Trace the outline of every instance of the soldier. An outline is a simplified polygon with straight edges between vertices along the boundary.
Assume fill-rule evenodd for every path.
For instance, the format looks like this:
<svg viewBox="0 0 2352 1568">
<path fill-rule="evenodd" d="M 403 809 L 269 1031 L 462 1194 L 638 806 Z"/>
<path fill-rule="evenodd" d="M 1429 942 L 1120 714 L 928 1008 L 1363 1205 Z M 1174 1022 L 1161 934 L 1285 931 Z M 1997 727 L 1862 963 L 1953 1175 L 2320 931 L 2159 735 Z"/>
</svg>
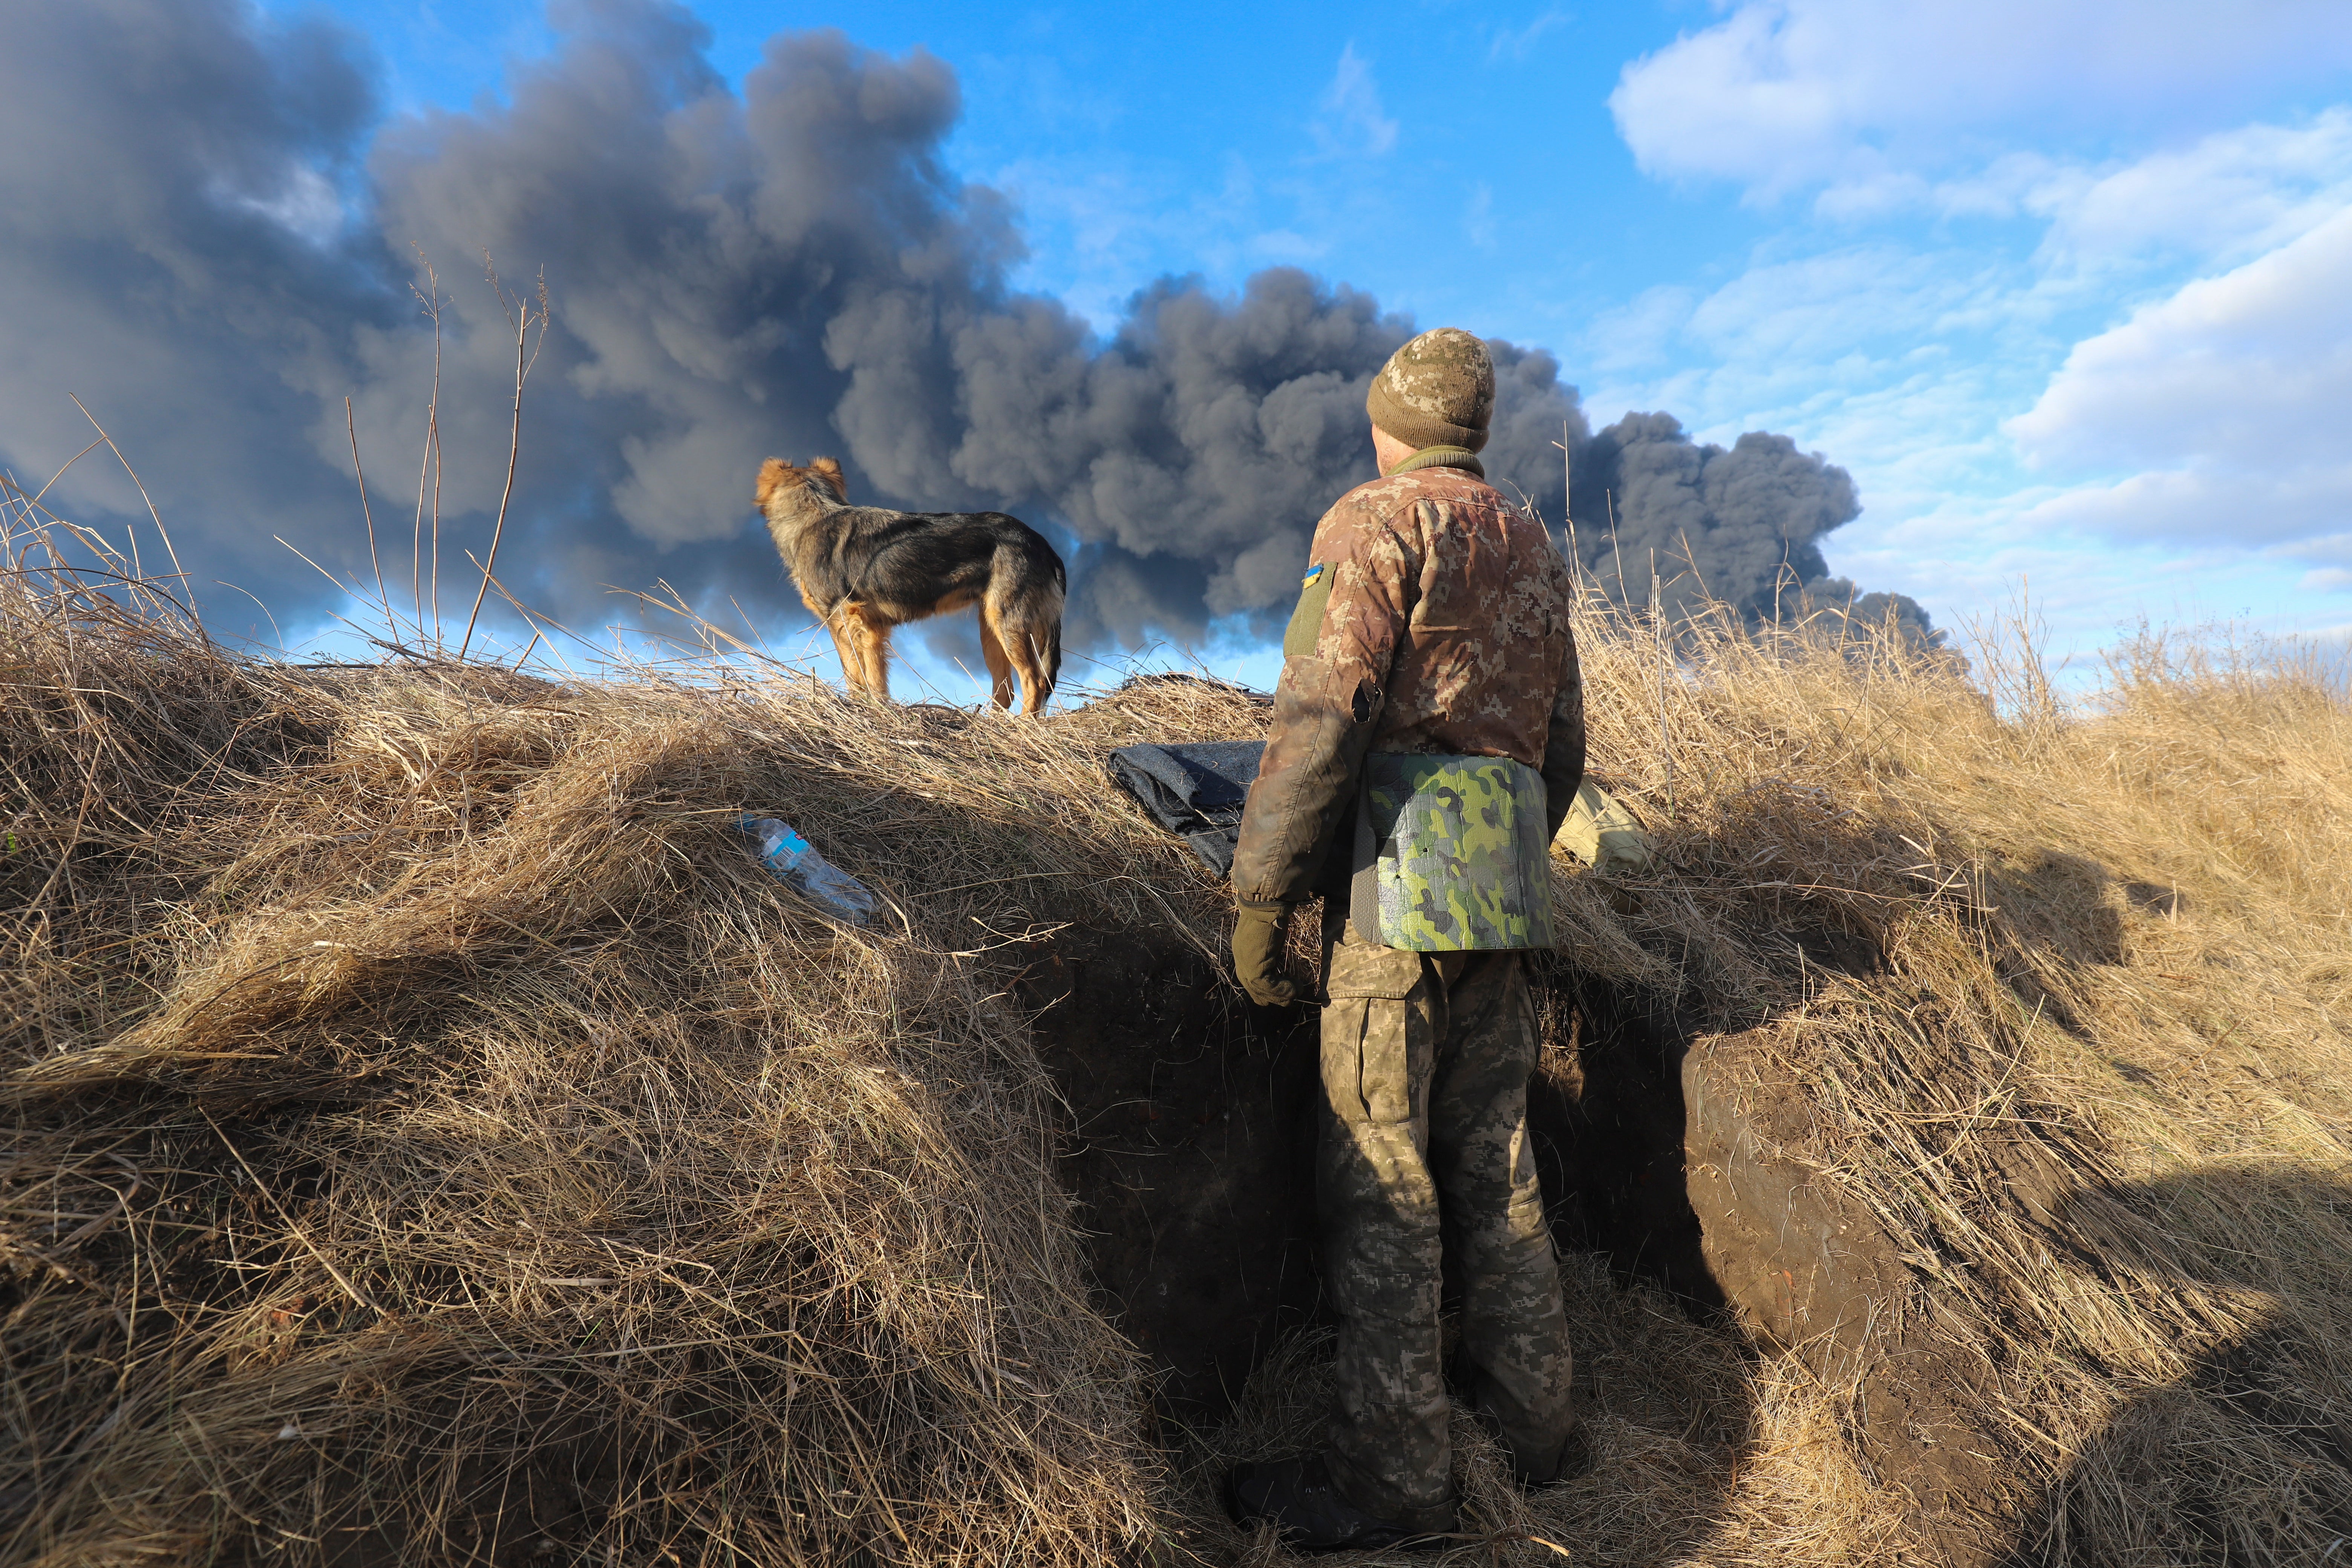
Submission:
<svg viewBox="0 0 2352 1568">
<path fill-rule="evenodd" d="M 1367 401 L 1381 477 L 1343 496 L 1317 526 L 1301 597 L 1286 636 L 1273 731 L 1246 803 L 1232 878 L 1239 905 L 1233 945 L 1237 978 L 1259 1005 L 1287 1005 L 1298 993 L 1281 967 L 1290 909 L 1323 895 L 1322 1121 L 1317 1189 L 1326 1282 L 1341 1321 L 1327 1448 L 1301 1458 L 1234 1468 L 1226 1500 L 1237 1521 L 1273 1521 L 1296 1548 L 1376 1548 L 1453 1531 L 1455 1521 L 1439 1323 L 1441 1237 L 1454 1248 L 1464 1286 L 1463 1340 L 1454 1369 L 1463 1395 L 1499 1435 L 1523 1483 L 1557 1480 L 1571 1462 L 1570 1365 L 1557 1268 L 1525 1125 L 1525 1094 L 1539 1043 L 1520 951 L 1551 944 L 1549 847 L 1580 783 L 1586 742 L 1565 563 L 1541 526 L 1486 484 L 1480 460 L 1495 401 L 1492 360 L 1476 336 L 1440 328 L 1401 347 L 1375 378 Z"/>
</svg>

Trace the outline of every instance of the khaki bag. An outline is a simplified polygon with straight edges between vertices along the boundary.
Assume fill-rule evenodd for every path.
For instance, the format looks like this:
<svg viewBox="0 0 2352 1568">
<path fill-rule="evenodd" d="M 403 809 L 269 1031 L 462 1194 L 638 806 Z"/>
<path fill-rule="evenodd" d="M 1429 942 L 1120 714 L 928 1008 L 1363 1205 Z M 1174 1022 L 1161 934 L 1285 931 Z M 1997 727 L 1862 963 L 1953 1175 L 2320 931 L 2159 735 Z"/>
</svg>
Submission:
<svg viewBox="0 0 2352 1568">
<path fill-rule="evenodd" d="M 1621 867 L 1631 870 L 1647 867 L 1654 854 L 1650 839 L 1627 811 L 1589 778 L 1581 783 L 1554 842 L 1591 868 Z"/>
</svg>

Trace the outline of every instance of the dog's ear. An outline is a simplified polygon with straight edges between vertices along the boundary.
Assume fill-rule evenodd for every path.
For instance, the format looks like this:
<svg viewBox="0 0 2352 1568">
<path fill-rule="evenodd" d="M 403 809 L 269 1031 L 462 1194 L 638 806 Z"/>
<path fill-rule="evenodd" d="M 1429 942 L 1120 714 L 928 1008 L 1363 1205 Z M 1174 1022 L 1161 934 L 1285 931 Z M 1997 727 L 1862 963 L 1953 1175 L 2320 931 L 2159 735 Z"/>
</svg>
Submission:
<svg viewBox="0 0 2352 1568">
<path fill-rule="evenodd" d="M 810 470 L 831 489 L 838 500 L 845 500 L 845 480 L 838 460 L 830 457 L 817 457 L 811 462 Z"/>
<path fill-rule="evenodd" d="M 770 458 L 761 465 L 755 482 L 754 500 L 755 508 L 764 512 L 772 495 L 789 479 L 795 470 L 780 458 Z"/>
</svg>

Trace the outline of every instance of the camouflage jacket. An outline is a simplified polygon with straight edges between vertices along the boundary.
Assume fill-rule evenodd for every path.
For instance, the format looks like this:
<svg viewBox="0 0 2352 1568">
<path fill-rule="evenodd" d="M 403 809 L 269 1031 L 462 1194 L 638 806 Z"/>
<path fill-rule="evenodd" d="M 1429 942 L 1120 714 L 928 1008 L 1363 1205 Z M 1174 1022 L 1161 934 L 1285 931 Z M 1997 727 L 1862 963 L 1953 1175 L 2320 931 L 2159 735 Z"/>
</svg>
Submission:
<svg viewBox="0 0 2352 1568">
<path fill-rule="evenodd" d="M 1295 902 L 1338 886 L 1324 864 L 1356 809 L 1366 756 L 1373 752 L 1507 757 L 1538 770 L 1545 785 L 1548 845 L 1581 783 L 1585 744 L 1580 678 L 1568 616 L 1570 586 L 1565 562 L 1539 523 L 1504 502 L 1469 455 L 1423 454 L 1418 467 L 1362 485 L 1340 499 L 1318 524 L 1300 603 L 1286 634 L 1272 734 L 1245 805 L 1231 881 L 1244 902 Z"/>
</svg>

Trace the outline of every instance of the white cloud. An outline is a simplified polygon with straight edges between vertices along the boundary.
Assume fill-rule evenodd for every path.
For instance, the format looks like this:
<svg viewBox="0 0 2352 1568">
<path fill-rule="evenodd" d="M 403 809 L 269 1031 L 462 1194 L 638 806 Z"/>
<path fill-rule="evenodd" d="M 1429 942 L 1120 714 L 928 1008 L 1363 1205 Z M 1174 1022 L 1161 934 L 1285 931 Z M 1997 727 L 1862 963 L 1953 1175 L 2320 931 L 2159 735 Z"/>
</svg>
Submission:
<svg viewBox="0 0 2352 1568">
<path fill-rule="evenodd" d="M 1267 264 L 1304 265 L 1319 260 L 1328 253 L 1328 242 L 1303 236 L 1289 228 L 1273 228 L 1251 236 L 1245 245 L 1246 253 L 1255 260 Z"/>
<path fill-rule="evenodd" d="M 1399 122 L 1386 115 L 1370 62 L 1357 54 L 1351 42 L 1344 46 L 1333 79 L 1319 100 L 1320 116 L 1314 126 L 1316 136 L 1328 153 L 1354 156 L 1382 156 L 1393 149 L 1399 137 Z"/>
<path fill-rule="evenodd" d="M 1801 356 L 1820 362 L 1857 352 L 1864 343 L 1927 335 L 1945 310 L 1969 298 L 1965 280 L 1950 278 L 1937 258 L 1875 244 L 1837 250 L 1790 261 L 1759 263 L 1708 297 L 1693 312 L 1689 329 L 1705 342 L 1727 346 L 1735 343 L 1748 355 L 1775 360 Z"/>
<path fill-rule="evenodd" d="M 1496 29 L 1489 43 L 1487 57 L 1491 63 L 1505 58 L 1524 59 L 1537 42 L 1545 35 L 1568 24 L 1571 18 L 1567 12 L 1556 8 L 1548 10 L 1523 26 L 1516 28 L 1504 27 Z"/>
<path fill-rule="evenodd" d="M 2021 205 L 2053 220 L 2044 249 L 2049 259 L 2079 265 L 2162 253 L 2204 258 L 2245 258 L 2290 242 L 2352 205 L 2352 110 L 2338 105 L 2301 126 L 2254 124 L 2211 134 L 2183 149 L 2162 151 L 2098 176 L 2053 166 L 2023 195 Z"/>
<path fill-rule="evenodd" d="M 1836 569 L 1942 604 L 2030 569 L 2039 583 L 2071 558 L 2070 615 L 2127 616 L 2129 584 L 2193 579 L 2231 615 L 2252 600 L 2284 614 L 2314 594 L 2340 592 L 2336 572 L 2352 564 L 2352 445 L 2339 434 L 2352 403 L 2352 200 L 2334 176 L 2352 141 L 2352 115 L 2331 111 L 2296 131 L 2249 126 L 2074 184 L 2057 204 L 2049 241 L 2028 257 L 1881 237 L 1787 257 L 1786 237 L 1766 243 L 1746 268 L 1706 292 L 1659 286 L 1596 320 L 1586 342 L 1588 405 L 1603 420 L 1627 406 L 1670 407 L 1709 439 L 1752 428 L 1785 429 L 1853 470 L 1868 510 L 1830 546 Z M 2117 269 L 2130 263 L 2132 287 L 2161 290 L 2116 321 Z M 2193 264 L 2225 258 L 2216 276 L 2181 278 L 2184 249 Z M 2198 236 L 2193 214 L 2215 214 L 2217 233 Z M 2249 260 L 2235 254 L 2282 236 Z M 2105 318 L 2072 327 L 2084 309 Z"/>
<path fill-rule="evenodd" d="M 1726 19 L 1626 66 L 1609 104 L 1642 168 L 1658 175 L 1736 180 L 1759 201 L 1818 184 L 1837 189 L 1832 205 L 1853 209 L 1918 200 L 1923 172 L 1992 163 L 2011 132 L 2105 134 L 2133 126 L 2179 127 L 2240 112 L 2273 92 L 2327 82 L 2352 62 L 2352 7 L 2338 0 L 2273 0 L 2224 7 L 2196 0 L 1735 0 Z"/>
<path fill-rule="evenodd" d="M 1484 180 L 1475 183 L 1465 214 L 1465 234 L 1472 244 L 1481 249 L 1493 250 L 1496 244 L 1496 228 L 1492 187 Z"/>
<path fill-rule="evenodd" d="M 2120 480 L 2068 490 L 2037 509 L 2044 520 L 2115 534 L 2230 538 L 2252 544 L 2342 531 L 2352 520 L 2352 446 L 2345 436 L 2352 403 L 2352 209 L 2345 209 L 2281 247 L 2218 277 L 2193 281 L 2107 331 L 2077 343 L 2034 406 L 2005 426 L 2027 461 L 2044 469 L 2137 469 Z"/>
<path fill-rule="evenodd" d="M 1750 207 L 1799 196 L 1727 278 L 1654 288 L 1591 321 L 1577 361 L 1597 420 L 1630 406 L 1669 407 L 1713 440 L 1755 427 L 1784 430 L 1853 471 L 1868 510 L 1828 543 L 1832 568 L 1919 596 L 1946 621 L 2028 576 L 2068 639 L 2092 647 L 2139 613 L 2176 621 L 2237 616 L 2278 632 L 2339 622 L 2352 582 L 2352 444 L 2338 432 L 2352 404 L 2352 108 L 2341 89 L 2352 59 L 2352 2 L 2286 0 L 2231 9 L 2173 0 L 1717 0 L 1709 25 L 1625 68 L 1611 101 L 1621 134 L 1652 175 L 1732 182 Z"/>
<path fill-rule="evenodd" d="M 1628 407 L 1669 407 L 1709 440 L 1756 428 L 1783 429 L 1853 471 L 1867 510 L 1827 544 L 1833 569 L 1920 597 L 1943 622 L 1994 602 L 2026 576 L 2068 642 L 2094 647 L 2140 613 L 2182 623 L 2240 616 L 2280 633 L 2342 619 L 2340 570 L 2352 565 L 2352 447 L 2332 437 L 2352 389 L 2331 381 L 2330 357 L 2352 341 L 2352 272 L 2342 251 L 2345 214 L 2203 285 L 2174 283 L 2140 312 L 2080 343 L 2047 310 L 2047 258 L 1875 240 L 1788 258 L 1769 243 L 1746 268 L 1706 292 L 1659 286 L 1595 321 L 1582 353 L 1589 410 L 1601 421 Z M 2188 386 L 2165 383 L 2179 365 Z M 2045 471 L 2020 469 L 2029 453 Z"/>
<path fill-rule="evenodd" d="M 2352 567 L 2352 531 L 2301 542 L 2284 550 L 2281 553 L 2299 559 L 2315 561 L 2327 563 L 2315 571 L 2315 575 L 2329 576 L 2331 586 L 2352 587 L 2352 574 L 2347 574 L 2343 568 Z"/>
<path fill-rule="evenodd" d="M 1760 258 L 1708 293 L 1668 286 L 1654 287 L 1592 321 L 1576 361 L 1590 369 L 1586 402 L 1603 419 L 1626 407 L 1667 408 L 1715 437 L 1759 428 L 1790 429 L 1803 442 L 1846 455 L 1877 453 L 1885 463 L 1908 462 L 1917 451 L 1991 435 L 1997 412 L 1953 406 L 1986 395 L 1980 356 L 1954 342 L 2003 324 L 2019 279 L 1987 268 L 1974 257 L 1871 242 L 1790 258 Z M 2018 408 L 2042 384 L 2040 374 L 2028 373 L 1998 413 Z"/>
<path fill-rule="evenodd" d="M 308 165 L 293 164 L 283 171 L 276 189 L 262 193 L 237 190 L 224 184 L 216 185 L 212 193 L 216 200 L 262 216 L 316 247 L 328 245 L 342 231 L 347 215 L 341 195 L 326 177 Z"/>
</svg>

